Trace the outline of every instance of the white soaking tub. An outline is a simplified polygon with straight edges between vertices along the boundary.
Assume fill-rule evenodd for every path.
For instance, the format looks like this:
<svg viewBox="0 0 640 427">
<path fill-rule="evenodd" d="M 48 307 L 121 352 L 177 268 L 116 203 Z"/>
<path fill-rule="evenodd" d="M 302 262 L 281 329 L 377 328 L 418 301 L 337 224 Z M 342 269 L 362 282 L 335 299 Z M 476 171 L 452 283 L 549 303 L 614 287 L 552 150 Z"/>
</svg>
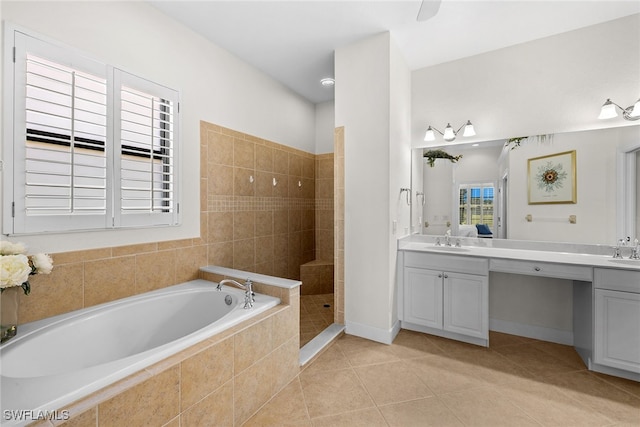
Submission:
<svg viewBox="0 0 640 427">
<path fill-rule="evenodd" d="M 39 415 L 49 413 L 201 341 L 225 330 L 280 303 L 278 298 L 256 293 L 253 309 L 244 309 L 244 291 L 226 286 L 220 291 L 216 290 L 216 283 L 203 280 L 196 280 L 18 326 L 18 335 L 0 346 L 0 371 L 1 387 L 0 404 L 2 425 L 24 425 Z"/>
</svg>

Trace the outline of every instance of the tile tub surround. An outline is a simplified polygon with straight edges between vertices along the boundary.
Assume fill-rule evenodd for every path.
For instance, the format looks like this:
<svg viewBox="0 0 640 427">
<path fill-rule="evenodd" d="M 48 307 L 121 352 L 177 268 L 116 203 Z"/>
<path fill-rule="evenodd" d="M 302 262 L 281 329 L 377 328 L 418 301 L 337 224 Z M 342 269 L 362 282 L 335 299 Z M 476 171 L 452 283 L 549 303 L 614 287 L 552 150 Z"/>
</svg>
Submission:
<svg viewBox="0 0 640 427">
<path fill-rule="evenodd" d="M 299 373 L 298 355 L 299 341 L 298 319 L 299 303 L 299 287 L 288 289 L 256 282 L 256 291 L 281 298 L 282 304 L 229 330 L 201 342 L 163 361 L 153 365 L 60 410 L 68 410 L 71 418 L 64 424 L 101 426 L 116 425 L 140 426 L 155 425 L 174 425 L 187 426 L 218 425 L 239 426 L 282 389 Z M 241 277 L 225 276 L 202 272 L 202 278 L 218 281 L 227 277 L 242 281 Z M 46 421 L 35 424 L 41 426 L 60 425 Z"/>
</svg>

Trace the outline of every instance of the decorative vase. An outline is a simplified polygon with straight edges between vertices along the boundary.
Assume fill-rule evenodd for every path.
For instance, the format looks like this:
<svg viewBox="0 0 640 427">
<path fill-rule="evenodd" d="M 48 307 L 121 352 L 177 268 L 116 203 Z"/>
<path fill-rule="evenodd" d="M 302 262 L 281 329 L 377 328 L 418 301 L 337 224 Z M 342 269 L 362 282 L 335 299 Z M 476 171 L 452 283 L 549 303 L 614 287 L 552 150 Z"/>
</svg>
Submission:
<svg viewBox="0 0 640 427">
<path fill-rule="evenodd" d="M 20 286 L 13 287 L 4 288 L 0 294 L 0 320 L 1 336 L 0 343 L 4 343 L 17 334 L 18 315 L 19 293 L 22 289 Z"/>
</svg>

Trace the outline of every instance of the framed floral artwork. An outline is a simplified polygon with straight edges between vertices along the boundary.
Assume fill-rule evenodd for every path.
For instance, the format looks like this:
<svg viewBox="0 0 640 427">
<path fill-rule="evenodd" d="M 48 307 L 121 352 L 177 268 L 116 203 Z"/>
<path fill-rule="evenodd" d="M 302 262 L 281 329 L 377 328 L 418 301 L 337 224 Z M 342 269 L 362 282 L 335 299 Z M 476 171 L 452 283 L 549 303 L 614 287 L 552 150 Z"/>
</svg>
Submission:
<svg viewBox="0 0 640 427">
<path fill-rule="evenodd" d="M 576 150 L 528 159 L 528 204 L 569 204 L 577 202 L 576 174 Z"/>
</svg>

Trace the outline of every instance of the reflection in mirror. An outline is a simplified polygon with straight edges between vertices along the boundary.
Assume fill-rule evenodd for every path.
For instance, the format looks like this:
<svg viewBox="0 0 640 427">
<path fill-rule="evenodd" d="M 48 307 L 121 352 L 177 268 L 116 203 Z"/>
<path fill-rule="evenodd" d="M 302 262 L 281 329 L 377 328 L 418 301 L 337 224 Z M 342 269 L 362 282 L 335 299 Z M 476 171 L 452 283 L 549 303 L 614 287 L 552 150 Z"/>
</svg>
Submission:
<svg viewBox="0 0 640 427">
<path fill-rule="evenodd" d="M 638 191 L 640 191 L 640 148 L 636 152 L 636 165 L 635 169 L 636 177 L 636 183 L 635 187 L 636 191 L 635 194 L 636 198 L 635 209 L 635 224 L 636 238 L 640 238 L 640 236 L 636 236 L 640 230 L 640 198 L 638 195 Z"/>
<path fill-rule="evenodd" d="M 422 170 L 423 179 L 412 190 L 425 192 L 424 209 L 411 212 L 421 217 L 422 221 L 412 220 L 415 232 L 431 235 L 444 235 L 449 228 L 453 235 L 461 235 L 469 225 L 481 222 L 486 224 L 494 238 L 612 245 L 621 237 L 640 238 L 640 154 L 640 125 L 562 133 L 540 137 L 530 137 L 522 141 L 520 146 L 504 148 L 505 140 L 484 142 L 475 147 L 468 144 L 452 144 L 437 147 L 452 155 L 463 155 L 456 164 L 438 158 L 432 168 L 426 162 L 412 163 Z M 527 167 L 529 159 L 563 152 L 576 150 L 576 167 L 577 203 L 529 205 L 528 200 L 528 180 Z M 494 189 L 493 198 L 474 197 L 473 188 L 477 188 L 476 195 L 484 194 L 483 186 L 491 184 Z M 623 154 L 625 159 L 626 173 L 621 177 L 617 159 Z M 434 147 L 414 149 L 421 154 L 426 150 Z M 470 191 L 466 196 L 460 193 L 461 188 Z M 624 195 L 619 188 L 625 188 Z"/>
<path fill-rule="evenodd" d="M 497 194 L 499 171 L 498 166 L 503 149 L 504 141 L 484 142 L 478 147 L 467 144 L 454 145 L 443 148 L 451 155 L 462 156 L 458 162 L 454 163 L 444 159 L 437 159 L 432 168 L 425 160 L 423 167 L 423 185 L 426 201 L 423 212 L 424 221 L 422 225 L 423 234 L 436 235 L 443 235 L 450 229 L 453 235 L 467 237 L 498 237 L 498 201 Z M 477 224 L 485 226 L 478 229 Z"/>
</svg>

